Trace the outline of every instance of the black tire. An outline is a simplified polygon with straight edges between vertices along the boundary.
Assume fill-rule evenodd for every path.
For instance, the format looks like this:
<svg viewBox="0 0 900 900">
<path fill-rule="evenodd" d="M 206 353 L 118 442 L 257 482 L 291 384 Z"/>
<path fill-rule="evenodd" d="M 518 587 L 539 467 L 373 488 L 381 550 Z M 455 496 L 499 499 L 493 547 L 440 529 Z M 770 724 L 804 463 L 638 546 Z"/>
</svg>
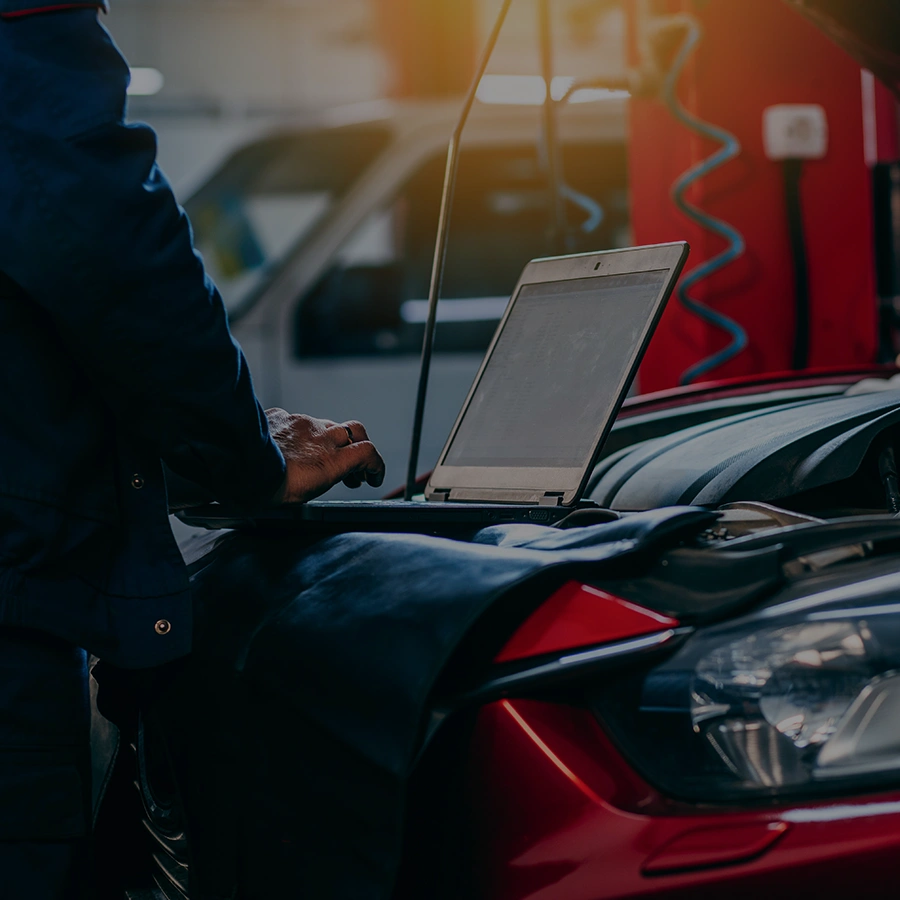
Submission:
<svg viewBox="0 0 900 900">
<path fill-rule="evenodd" d="M 190 848 L 186 814 L 178 791 L 168 748 L 161 729 L 155 722 L 153 716 L 143 714 L 139 716 L 135 740 L 133 745 L 136 775 L 135 786 L 139 793 L 143 810 L 142 823 L 145 832 L 149 873 L 156 893 L 152 900 L 190 900 Z M 152 895 L 126 892 L 130 900 L 151 900 Z"/>
</svg>

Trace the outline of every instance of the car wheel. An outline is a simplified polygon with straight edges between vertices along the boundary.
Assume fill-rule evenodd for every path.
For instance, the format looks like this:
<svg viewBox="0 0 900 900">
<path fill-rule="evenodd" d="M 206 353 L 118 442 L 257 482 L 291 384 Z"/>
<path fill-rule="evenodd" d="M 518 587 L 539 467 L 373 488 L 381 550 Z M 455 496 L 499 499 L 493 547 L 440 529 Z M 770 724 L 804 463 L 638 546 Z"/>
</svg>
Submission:
<svg viewBox="0 0 900 900">
<path fill-rule="evenodd" d="M 190 900 L 189 887 L 190 857 L 186 815 L 177 787 L 166 743 L 161 729 L 151 716 L 140 713 L 133 749 L 136 763 L 136 787 L 140 795 L 143 811 L 142 823 L 147 834 L 151 876 L 158 892 L 156 899 L 146 896 L 130 896 L 128 900 Z"/>
</svg>

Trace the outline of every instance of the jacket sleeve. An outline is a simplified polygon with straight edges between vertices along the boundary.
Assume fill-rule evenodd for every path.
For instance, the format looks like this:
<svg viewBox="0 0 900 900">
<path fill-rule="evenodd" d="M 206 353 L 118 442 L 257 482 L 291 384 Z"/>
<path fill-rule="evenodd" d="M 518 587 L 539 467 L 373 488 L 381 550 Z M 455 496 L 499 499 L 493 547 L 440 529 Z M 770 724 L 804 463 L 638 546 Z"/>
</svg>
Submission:
<svg viewBox="0 0 900 900">
<path fill-rule="evenodd" d="M 243 354 L 230 335 L 223 302 L 193 248 L 191 229 L 156 161 L 156 135 L 146 126 L 124 124 L 124 109 L 129 70 L 93 10 L 79 10 L 0 23 L 8 50 L 0 64 L 0 173 L 0 218 L 11 224 L 0 240 L 0 266 L 46 310 L 65 342 L 120 420 L 175 471 L 210 490 L 217 498 L 255 502 L 275 493 L 284 475 L 284 460 L 270 437 Z"/>
</svg>

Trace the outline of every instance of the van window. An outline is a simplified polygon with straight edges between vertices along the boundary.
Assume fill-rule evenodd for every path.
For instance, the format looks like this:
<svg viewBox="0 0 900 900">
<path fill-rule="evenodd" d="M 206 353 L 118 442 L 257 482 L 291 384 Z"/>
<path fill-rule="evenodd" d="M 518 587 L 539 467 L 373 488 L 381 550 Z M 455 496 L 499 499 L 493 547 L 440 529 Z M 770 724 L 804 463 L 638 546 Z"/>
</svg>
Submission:
<svg viewBox="0 0 900 900">
<path fill-rule="evenodd" d="M 430 159 L 409 180 L 389 204 L 371 214 L 347 240 L 327 272 L 299 303 L 295 323 L 295 351 L 298 357 L 419 353 L 421 348 L 445 165 L 443 154 Z M 546 170 L 533 145 L 465 149 L 461 157 L 435 347 L 438 352 L 484 352 L 524 266 L 530 259 L 554 252 L 548 239 L 551 210 Z M 568 193 L 567 211 L 572 252 L 585 252 L 630 244 L 625 149 L 620 145 L 584 143 L 564 146 L 563 159 Z"/>
<path fill-rule="evenodd" d="M 219 288 L 232 319 L 249 306 L 256 291 L 300 244 L 389 142 L 390 130 L 379 126 L 354 127 L 276 136 L 252 143 L 235 153 L 205 186 L 185 204 L 195 230 L 195 242 L 210 273 Z"/>
</svg>

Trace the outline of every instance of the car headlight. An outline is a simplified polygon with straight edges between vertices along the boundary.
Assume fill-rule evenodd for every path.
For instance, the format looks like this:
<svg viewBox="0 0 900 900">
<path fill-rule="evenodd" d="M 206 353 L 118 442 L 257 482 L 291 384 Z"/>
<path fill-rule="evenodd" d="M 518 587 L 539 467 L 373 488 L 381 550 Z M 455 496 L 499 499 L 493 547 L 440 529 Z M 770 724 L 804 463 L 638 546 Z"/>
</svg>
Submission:
<svg viewBox="0 0 900 900">
<path fill-rule="evenodd" d="M 630 759 L 649 780 L 668 793 L 694 800 L 723 800 L 736 796 L 834 792 L 869 782 L 883 786 L 886 780 L 900 779 L 900 609 L 895 604 L 858 611 L 814 612 L 802 621 L 754 621 L 741 627 L 721 626 L 696 634 L 669 660 L 648 672 L 637 672 L 599 687 L 594 701 L 598 711 Z"/>
</svg>

